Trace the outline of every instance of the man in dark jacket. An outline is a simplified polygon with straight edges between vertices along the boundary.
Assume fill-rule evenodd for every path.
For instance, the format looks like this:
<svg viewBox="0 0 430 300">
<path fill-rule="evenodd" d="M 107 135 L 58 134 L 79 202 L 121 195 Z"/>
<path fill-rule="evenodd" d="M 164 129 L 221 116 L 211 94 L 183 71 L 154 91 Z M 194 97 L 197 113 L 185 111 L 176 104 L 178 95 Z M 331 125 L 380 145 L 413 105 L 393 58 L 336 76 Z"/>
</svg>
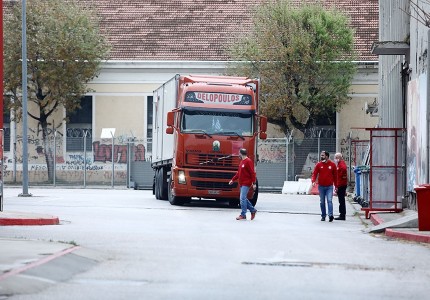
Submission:
<svg viewBox="0 0 430 300">
<path fill-rule="evenodd" d="M 251 215 L 251 220 L 254 219 L 257 211 L 246 197 L 251 186 L 253 186 L 254 191 L 256 188 L 256 175 L 253 162 L 247 155 L 247 150 L 243 148 L 239 150 L 239 156 L 241 159 L 238 170 L 234 177 L 230 180 L 229 185 L 232 185 L 234 181 L 238 180 L 240 188 L 240 198 L 241 214 L 235 219 L 240 220 L 246 220 L 246 213 L 249 208 Z"/>
<path fill-rule="evenodd" d="M 318 178 L 318 189 L 320 197 L 321 221 L 325 221 L 326 215 L 326 210 L 325 199 L 327 199 L 327 203 L 329 219 L 329 223 L 334 220 L 333 213 L 333 206 L 332 202 L 333 192 L 333 186 L 335 185 L 337 178 L 337 172 L 336 165 L 329 158 L 329 153 L 326 151 L 322 151 L 320 155 L 320 161 L 316 165 L 312 174 L 312 185 L 315 186 Z"/>
<path fill-rule="evenodd" d="M 341 153 L 336 153 L 335 156 L 335 162 L 337 165 L 337 175 L 336 190 L 339 201 L 339 217 L 336 217 L 335 220 L 346 220 L 346 211 L 345 198 L 348 181 L 347 183 L 347 167 L 345 161 L 344 161 Z"/>
</svg>

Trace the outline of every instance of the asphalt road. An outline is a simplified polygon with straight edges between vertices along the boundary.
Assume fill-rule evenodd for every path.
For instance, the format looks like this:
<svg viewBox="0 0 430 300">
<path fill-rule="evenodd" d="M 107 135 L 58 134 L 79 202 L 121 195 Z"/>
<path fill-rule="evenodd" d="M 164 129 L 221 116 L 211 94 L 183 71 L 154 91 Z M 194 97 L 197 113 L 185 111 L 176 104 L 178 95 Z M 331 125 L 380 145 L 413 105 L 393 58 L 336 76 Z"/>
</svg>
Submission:
<svg viewBox="0 0 430 300">
<path fill-rule="evenodd" d="M 51 226 L 9 226 L 0 228 L 0 238 L 14 238 L 49 243 L 79 245 L 80 251 L 35 269 L 26 277 L 43 278 L 45 283 L 31 289 L 22 284 L 20 293 L 7 299 L 186 299 L 232 299 L 236 298 L 257 299 L 430 299 L 430 249 L 427 245 L 388 239 L 382 236 L 365 233 L 366 225 L 349 204 L 347 221 L 320 222 L 319 196 L 268 194 L 260 194 L 255 221 L 235 221 L 240 210 L 229 208 L 227 204 L 210 201 L 194 202 L 185 206 L 172 206 L 166 201 L 155 200 L 150 191 L 95 189 L 29 189 L 34 197 L 18 198 L 20 189 L 5 189 L 4 210 L 23 211 L 59 216 L 61 225 Z M 337 198 L 334 204 L 337 213 Z"/>
</svg>

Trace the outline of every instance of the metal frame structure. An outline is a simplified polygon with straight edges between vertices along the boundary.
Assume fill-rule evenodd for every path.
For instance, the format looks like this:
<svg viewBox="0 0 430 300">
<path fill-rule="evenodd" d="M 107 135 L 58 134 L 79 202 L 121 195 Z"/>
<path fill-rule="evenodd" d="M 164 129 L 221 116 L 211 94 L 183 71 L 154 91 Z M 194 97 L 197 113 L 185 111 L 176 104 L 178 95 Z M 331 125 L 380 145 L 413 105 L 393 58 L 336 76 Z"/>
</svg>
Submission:
<svg viewBox="0 0 430 300">
<path fill-rule="evenodd" d="M 366 218 L 369 218 L 369 214 L 373 211 L 381 211 L 400 212 L 403 210 L 402 205 L 402 192 L 404 189 L 404 182 L 403 178 L 405 170 L 404 170 L 402 145 L 404 138 L 405 128 L 367 128 L 370 132 L 370 151 L 369 198 L 369 207 L 361 208 L 366 214 Z"/>
</svg>

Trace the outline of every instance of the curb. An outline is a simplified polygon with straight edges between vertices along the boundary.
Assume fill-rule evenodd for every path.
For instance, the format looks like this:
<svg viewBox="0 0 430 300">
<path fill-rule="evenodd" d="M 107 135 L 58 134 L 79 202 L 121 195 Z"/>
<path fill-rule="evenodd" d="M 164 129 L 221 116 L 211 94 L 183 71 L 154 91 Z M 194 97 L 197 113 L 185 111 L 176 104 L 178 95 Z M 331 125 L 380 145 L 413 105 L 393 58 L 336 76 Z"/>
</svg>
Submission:
<svg viewBox="0 0 430 300">
<path fill-rule="evenodd" d="M 55 216 L 44 215 L 40 215 L 27 213 L 8 213 L 0 212 L 0 226 L 28 226 L 51 225 L 60 225 L 59 218 Z"/>
<path fill-rule="evenodd" d="M 385 235 L 388 237 L 397 238 L 406 240 L 411 241 L 423 243 L 430 243 L 430 235 L 426 234 L 421 234 L 418 232 L 406 232 L 400 229 L 385 228 Z M 381 224 L 385 222 L 383 218 L 376 214 L 371 214 L 370 218 L 371 222 L 375 225 L 377 225 Z"/>
<path fill-rule="evenodd" d="M 371 222 L 375 225 L 379 225 L 385 222 L 381 217 L 376 214 L 371 214 L 370 217 Z"/>
<path fill-rule="evenodd" d="M 427 235 L 416 233 L 403 232 L 399 230 L 395 230 L 387 228 L 385 231 L 385 235 L 389 237 L 405 239 L 406 240 L 424 243 L 430 243 L 430 235 Z"/>
<path fill-rule="evenodd" d="M 58 217 L 51 217 L 53 218 L 45 219 L 20 219 L 4 218 L 0 219 L 0 226 L 28 226 L 49 225 L 59 225 L 59 221 Z"/>
</svg>

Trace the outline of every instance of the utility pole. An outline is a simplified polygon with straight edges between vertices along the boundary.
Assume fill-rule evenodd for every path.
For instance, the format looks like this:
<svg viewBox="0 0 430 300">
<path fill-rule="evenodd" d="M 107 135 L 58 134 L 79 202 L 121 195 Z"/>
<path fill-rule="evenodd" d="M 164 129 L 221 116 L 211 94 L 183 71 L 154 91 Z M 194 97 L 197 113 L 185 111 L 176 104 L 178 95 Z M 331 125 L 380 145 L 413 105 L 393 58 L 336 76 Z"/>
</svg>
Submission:
<svg viewBox="0 0 430 300">
<path fill-rule="evenodd" d="M 28 129 L 27 116 L 27 54 L 26 31 L 26 0 L 23 0 L 22 3 L 22 112 L 22 116 L 23 120 L 22 127 L 23 134 L 22 135 L 23 139 L 22 158 L 22 174 L 23 192 L 18 196 L 25 197 L 32 196 L 28 192 L 28 137 L 27 133 Z"/>
</svg>

